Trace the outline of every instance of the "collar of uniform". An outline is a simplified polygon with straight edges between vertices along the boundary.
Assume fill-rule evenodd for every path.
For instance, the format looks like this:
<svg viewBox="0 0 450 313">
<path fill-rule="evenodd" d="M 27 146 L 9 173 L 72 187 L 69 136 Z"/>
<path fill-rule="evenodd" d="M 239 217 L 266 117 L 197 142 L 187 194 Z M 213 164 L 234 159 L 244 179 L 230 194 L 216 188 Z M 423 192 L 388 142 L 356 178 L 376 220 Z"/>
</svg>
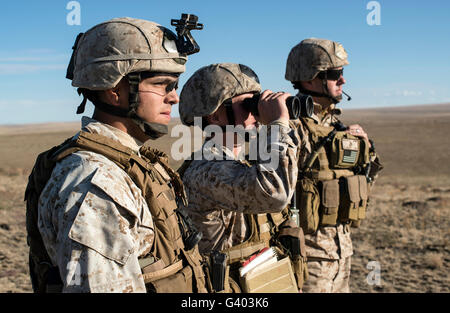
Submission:
<svg viewBox="0 0 450 313">
<path fill-rule="evenodd" d="M 84 115 L 81 122 L 82 130 L 92 133 L 98 134 L 117 141 L 123 145 L 132 149 L 133 151 L 138 152 L 143 143 L 134 138 L 128 134 L 112 126 L 98 121 L 94 119 L 90 118 Z"/>
<path fill-rule="evenodd" d="M 313 114 L 311 118 L 317 122 L 318 122 L 319 124 L 325 115 L 326 113 L 327 112 L 322 109 L 322 105 L 316 102 L 314 102 L 314 107 Z"/>
<path fill-rule="evenodd" d="M 320 123 L 326 119 L 329 118 L 333 118 L 333 116 L 338 116 L 342 114 L 342 110 L 341 108 L 337 108 L 335 104 L 331 104 L 326 110 L 322 110 L 322 106 L 318 103 L 314 102 L 314 112 L 311 118 L 315 120 L 316 122 Z"/>
</svg>

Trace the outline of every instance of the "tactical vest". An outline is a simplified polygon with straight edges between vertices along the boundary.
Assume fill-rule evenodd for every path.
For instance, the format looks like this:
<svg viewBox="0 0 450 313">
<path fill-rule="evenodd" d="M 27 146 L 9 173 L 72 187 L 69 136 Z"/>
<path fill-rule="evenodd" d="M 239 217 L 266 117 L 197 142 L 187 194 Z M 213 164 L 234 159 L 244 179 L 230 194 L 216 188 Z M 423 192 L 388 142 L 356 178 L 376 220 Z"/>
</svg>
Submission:
<svg viewBox="0 0 450 313">
<path fill-rule="evenodd" d="M 239 269 L 241 263 L 257 252 L 264 248 L 275 247 L 280 257 L 288 257 L 294 273 L 298 289 L 302 288 L 304 282 L 308 277 L 306 258 L 306 249 L 304 236 L 302 228 L 298 227 L 291 217 L 291 213 L 287 207 L 280 213 L 254 214 L 245 214 L 245 218 L 250 231 L 249 237 L 243 242 L 220 252 L 226 254 L 226 275 L 224 284 L 225 288 L 224 292 L 230 292 L 239 293 L 244 291 L 239 274 Z M 193 154 L 190 160 L 186 160 L 177 171 L 182 178 L 193 159 Z M 210 276 L 207 281 L 210 282 L 214 280 L 212 273 L 208 272 Z M 211 259 L 207 259 L 210 264 L 208 269 L 214 269 Z M 252 166 L 248 161 L 242 161 L 247 166 Z M 213 286 L 209 285 L 209 290 L 216 291 Z"/>
<path fill-rule="evenodd" d="M 147 290 L 153 292 L 207 292 L 202 259 L 197 246 L 187 251 L 183 242 L 183 223 L 177 213 L 177 198 L 186 201 L 182 182 L 178 174 L 169 167 L 166 156 L 161 152 L 144 146 L 140 150 L 140 156 L 131 149 L 103 136 L 82 131 L 76 137 L 67 140 L 62 144 L 39 155 L 29 179 L 25 195 L 27 203 L 27 221 L 28 243 L 30 247 L 30 274 L 35 292 L 48 292 L 53 284 L 61 278 L 53 278 L 60 273 L 52 266 L 37 226 L 38 201 L 39 196 L 50 177 L 56 163 L 71 154 L 78 151 L 91 151 L 105 156 L 126 172 L 140 190 L 148 205 L 154 222 L 155 230 L 155 237 L 153 247 L 149 254 L 139 260 Z"/>
<path fill-rule="evenodd" d="M 306 234 L 313 233 L 321 226 L 328 226 L 335 225 L 339 222 L 344 223 L 350 223 L 354 227 L 358 227 L 361 220 L 365 218 L 369 189 L 367 178 L 367 172 L 370 168 L 369 150 L 368 143 L 364 140 L 349 134 L 344 131 L 337 131 L 334 127 L 322 126 L 310 118 L 300 118 L 301 123 L 308 131 L 309 140 L 311 144 L 311 154 L 304 164 L 303 168 L 299 168 L 299 176 L 296 189 L 297 203 L 299 207 L 300 224 Z"/>
</svg>

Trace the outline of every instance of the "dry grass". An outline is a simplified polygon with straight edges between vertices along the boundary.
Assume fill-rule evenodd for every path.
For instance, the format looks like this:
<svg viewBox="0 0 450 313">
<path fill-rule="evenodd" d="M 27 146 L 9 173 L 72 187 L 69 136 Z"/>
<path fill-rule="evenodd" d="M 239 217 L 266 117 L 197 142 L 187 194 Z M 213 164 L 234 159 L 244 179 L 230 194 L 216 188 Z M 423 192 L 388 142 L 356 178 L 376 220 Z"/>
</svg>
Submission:
<svg viewBox="0 0 450 313">
<path fill-rule="evenodd" d="M 450 292 L 450 187 L 450 148 L 448 136 L 450 132 L 450 105 L 437 105 L 407 108 L 366 110 L 346 110 L 343 121 L 348 125 L 357 121 L 374 139 L 385 168 L 375 186 L 366 219 L 358 229 L 353 229 L 354 255 L 352 259 L 351 288 L 353 292 Z M 0 292 L 30 292 L 31 288 L 28 276 L 28 267 L 23 194 L 29 172 L 38 153 L 59 143 L 76 132 L 76 125 L 59 124 L 42 126 L 0 127 Z M 370 272 L 366 267 L 369 261 L 379 261 L 381 268 L 381 286 L 370 286 L 365 279 Z M 178 139 L 165 136 L 151 144 L 169 154 L 172 143 Z M 176 169 L 182 162 L 171 159 L 171 165 Z M 61 131 L 56 130 L 63 126 L 68 127 Z"/>
</svg>

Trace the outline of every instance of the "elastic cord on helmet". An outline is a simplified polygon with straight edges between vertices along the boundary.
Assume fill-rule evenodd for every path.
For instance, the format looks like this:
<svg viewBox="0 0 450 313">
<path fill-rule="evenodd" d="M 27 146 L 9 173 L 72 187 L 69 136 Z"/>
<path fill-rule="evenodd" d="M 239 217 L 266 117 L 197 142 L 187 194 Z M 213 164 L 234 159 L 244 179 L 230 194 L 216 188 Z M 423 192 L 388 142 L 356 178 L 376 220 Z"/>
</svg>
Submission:
<svg viewBox="0 0 450 313">
<path fill-rule="evenodd" d="M 138 106 L 140 101 L 139 96 L 139 84 L 141 81 L 141 73 L 139 72 L 135 72 L 133 73 L 129 73 L 127 76 L 129 84 L 129 102 L 128 117 L 133 117 L 137 116 L 136 114 Z"/>
<path fill-rule="evenodd" d="M 147 122 L 137 115 L 137 109 L 140 103 L 139 92 L 139 84 L 143 78 L 142 77 L 146 78 L 161 75 L 179 76 L 176 74 L 170 74 L 155 72 L 142 72 L 144 73 L 137 72 L 126 75 L 129 83 L 129 105 L 128 109 L 121 108 L 98 100 L 95 95 L 91 94 L 91 90 L 80 88 L 77 89 L 78 93 L 83 95 L 83 102 L 78 106 L 77 113 L 78 114 L 84 113 L 87 98 L 93 103 L 96 108 L 106 113 L 119 117 L 130 118 L 140 127 L 143 132 L 153 139 L 156 139 L 168 133 L 168 129 L 167 125 Z"/>
<path fill-rule="evenodd" d="M 326 92 L 322 92 L 322 93 L 309 90 L 303 87 L 301 83 L 299 82 L 294 82 L 293 85 L 294 89 L 298 89 L 301 92 L 305 94 L 310 95 L 314 97 L 324 97 L 329 99 L 335 104 L 339 103 L 341 101 L 341 97 L 337 98 L 338 97 L 332 97 L 329 93 L 329 91 L 327 85 L 327 76 L 326 71 L 323 71 L 320 78 L 321 78 L 322 84 L 322 89 Z"/>
</svg>

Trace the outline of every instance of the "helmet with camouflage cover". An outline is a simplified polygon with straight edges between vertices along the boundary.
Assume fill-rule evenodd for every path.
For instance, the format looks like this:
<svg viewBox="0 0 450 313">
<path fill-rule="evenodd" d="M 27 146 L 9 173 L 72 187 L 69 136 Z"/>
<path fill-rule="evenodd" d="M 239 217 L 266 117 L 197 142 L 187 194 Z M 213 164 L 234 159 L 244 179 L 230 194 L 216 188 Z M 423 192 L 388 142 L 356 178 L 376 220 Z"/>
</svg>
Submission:
<svg viewBox="0 0 450 313">
<path fill-rule="evenodd" d="M 67 78 L 72 80 L 72 86 L 79 87 L 78 92 L 83 94 L 84 98 L 76 113 L 83 113 L 86 100 L 85 90 L 106 90 L 114 87 L 120 82 L 122 78 L 127 77 L 130 84 L 129 109 L 121 109 L 99 101 L 93 101 L 95 106 L 101 110 L 113 115 L 132 118 L 142 129 L 152 137 L 159 137 L 158 132 L 165 131 L 156 125 L 144 121 L 135 114 L 139 103 L 138 85 L 141 79 L 140 73 L 145 72 L 172 74 L 177 76 L 185 71 L 185 63 L 188 57 L 177 50 L 176 37 L 174 33 L 158 24 L 145 20 L 125 17 L 112 19 L 94 26 L 86 32 L 79 35 L 73 48 L 74 50 L 71 61 L 67 70 Z"/>
<path fill-rule="evenodd" d="M 155 23 L 145 20 L 130 18 L 116 18 L 94 26 L 81 36 L 75 50 L 72 86 L 95 90 L 105 90 L 115 87 L 121 79 L 131 72 L 142 72 L 146 71 L 172 73 L 183 73 L 185 69 L 186 56 L 178 53 L 173 32 Z"/>
<path fill-rule="evenodd" d="M 325 39 L 310 38 L 302 41 L 291 50 L 287 60 L 285 78 L 291 82 L 310 81 L 316 77 L 318 73 L 325 70 L 344 66 L 348 64 L 347 53 L 340 43 Z"/>
<path fill-rule="evenodd" d="M 257 75 L 248 67 L 242 64 L 228 63 L 219 63 L 203 67 L 196 71 L 185 84 L 180 94 L 179 112 L 182 123 L 189 126 L 193 125 L 194 117 L 203 117 L 214 113 L 220 106 L 224 102 L 236 96 L 246 93 L 257 93 L 261 91 L 261 87 Z"/>
</svg>

